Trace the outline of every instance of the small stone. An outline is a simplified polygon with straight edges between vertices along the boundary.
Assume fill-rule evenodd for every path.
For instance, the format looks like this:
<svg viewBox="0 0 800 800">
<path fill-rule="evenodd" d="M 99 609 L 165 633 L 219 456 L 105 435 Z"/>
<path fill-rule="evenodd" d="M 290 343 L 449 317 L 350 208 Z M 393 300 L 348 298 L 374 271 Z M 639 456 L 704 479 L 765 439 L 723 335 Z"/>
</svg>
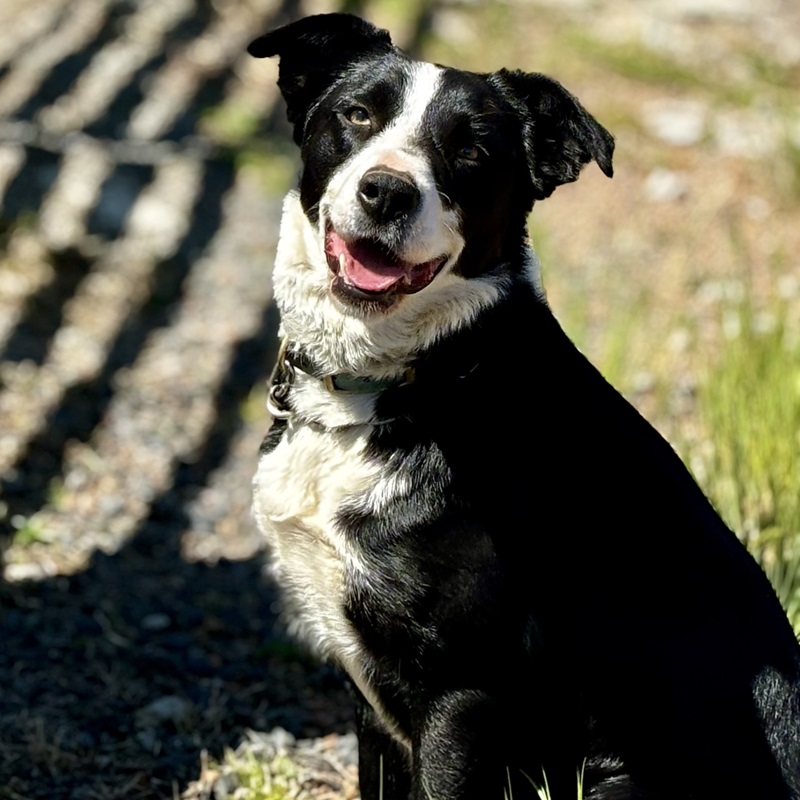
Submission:
<svg viewBox="0 0 800 800">
<path fill-rule="evenodd" d="M 741 327 L 742 327 L 740 314 L 736 311 L 728 308 L 723 314 L 722 327 L 724 336 L 729 340 L 738 338 L 741 333 Z"/>
<path fill-rule="evenodd" d="M 670 333 L 667 339 L 667 345 L 669 349 L 676 353 L 682 353 L 687 351 L 692 341 L 691 333 L 687 329 L 682 327 L 674 330 Z"/>
<path fill-rule="evenodd" d="M 144 750 L 149 753 L 155 753 L 158 749 L 158 739 L 154 730 L 149 729 L 140 732 L 136 734 L 136 739 Z"/>
<path fill-rule="evenodd" d="M 164 613 L 157 612 L 146 615 L 140 620 L 140 626 L 143 630 L 155 632 L 164 630 L 170 627 L 172 623 L 171 617 Z"/>
<path fill-rule="evenodd" d="M 173 723 L 176 727 L 185 725 L 194 717 L 195 707 L 191 702 L 175 695 L 168 695 L 155 700 L 135 713 L 135 725 L 140 728 L 149 728 L 167 722 Z"/>
<path fill-rule="evenodd" d="M 649 200 L 658 203 L 666 203 L 673 202 L 683 199 L 688 193 L 688 184 L 683 174 L 664 168 L 656 168 L 649 173 L 645 180 L 644 189 Z"/>
<path fill-rule="evenodd" d="M 47 572 L 41 564 L 30 562 L 32 563 L 12 563 L 6 565 L 3 574 L 3 578 L 9 582 L 40 581 L 48 577 Z"/>
<path fill-rule="evenodd" d="M 800 293 L 800 280 L 795 274 L 785 274 L 780 277 L 777 282 L 779 295 L 785 299 L 791 299 L 797 297 Z"/>
<path fill-rule="evenodd" d="M 756 15 L 764 16 L 773 11 L 775 6 L 774 0 L 763 0 L 759 3 L 754 3 L 750 0 L 662 0 L 656 6 L 659 10 L 675 16 L 691 19 L 722 19 L 729 18 L 739 20 L 745 20 Z"/>
<path fill-rule="evenodd" d="M 708 111 L 707 106 L 699 101 L 687 100 L 659 100 L 645 104 L 643 120 L 644 126 L 652 136 L 667 144 L 678 147 L 688 147 L 698 144 L 705 134 Z"/>
<path fill-rule="evenodd" d="M 358 741 L 357 736 L 353 731 L 339 736 L 336 745 L 336 750 L 337 754 L 343 763 L 350 765 L 358 765 Z"/>
<path fill-rule="evenodd" d="M 655 388 L 656 384 L 655 376 L 650 372 L 642 369 L 634 374 L 631 382 L 632 386 L 631 387 L 634 394 L 639 395 L 649 393 Z"/>
<path fill-rule="evenodd" d="M 278 725 L 270 731 L 266 736 L 270 741 L 276 752 L 281 753 L 289 752 L 295 746 L 296 742 L 295 736 L 288 731 Z"/>
<path fill-rule="evenodd" d="M 221 775 L 213 782 L 213 794 L 214 800 L 227 800 L 231 797 L 235 797 L 236 788 L 239 788 L 239 780 L 237 776 L 232 773 Z"/>
<path fill-rule="evenodd" d="M 737 109 L 718 114 L 714 122 L 714 136 L 717 147 L 725 155 L 753 158 L 763 158 L 768 157 L 777 151 L 782 141 L 782 130 L 769 115 Z"/>
<path fill-rule="evenodd" d="M 755 220 L 763 220 L 770 216 L 771 210 L 770 203 L 762 196 L 752 195 L 745 198 L 744 205 L 744 211 L 748 218 Z"/>
</svg>

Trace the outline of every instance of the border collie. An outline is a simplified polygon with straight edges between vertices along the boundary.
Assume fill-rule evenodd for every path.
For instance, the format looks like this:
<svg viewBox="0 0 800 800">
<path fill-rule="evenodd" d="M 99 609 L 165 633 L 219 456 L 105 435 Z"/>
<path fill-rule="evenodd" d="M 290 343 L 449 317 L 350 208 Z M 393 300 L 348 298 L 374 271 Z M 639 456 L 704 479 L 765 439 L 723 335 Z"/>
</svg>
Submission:
<svg viewBox="0 0 800 800">
<path fill-rule="evenodd" d="M 280 56 L 279 84 L 304 164 L 298 188 L 285 199 L 274 277 L 283 340 L 267 403 L 276 419 L 264 444 L 255 480 L 255 515 L 270 545 L 297 635 L 348 673 L 359 699 L 360 783 L 364 800 L 486 800 L 535 796 L 531 785 L 547 783 L 554 800 L 575 798 L 576 774 L 582 773 L 584 799 L 798 800 L 800 796 L 800 647 L 766 576 L 715 512 L 670 446 L 602 377 L 568 340 L 547 305 L 525 226 L 530 209 L 593 162 L 612 175 L 613 138 L 559 83 L 543 75 L 504 70 L 483 75 L 415 60 L 393 45 L 387 32 L 351 15 L 311 16 L 268 33 L 249 45 L 252 56 Z"/>
</svg>

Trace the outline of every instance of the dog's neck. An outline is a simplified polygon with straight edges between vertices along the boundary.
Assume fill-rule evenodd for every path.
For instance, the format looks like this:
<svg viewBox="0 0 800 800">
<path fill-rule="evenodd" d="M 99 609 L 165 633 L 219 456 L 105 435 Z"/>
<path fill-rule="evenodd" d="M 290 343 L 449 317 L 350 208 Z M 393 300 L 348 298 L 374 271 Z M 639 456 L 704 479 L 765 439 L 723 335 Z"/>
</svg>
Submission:
<svg viewBox="0 0 800 800">
<path fill-rule="evenodd" d="M 433 284 L 418 294 L 403 297 L 398 305 L 385 314 L 375 313 L 363 317 L 344 307 L 329 291 L 330 275 L 324 250 L 324 235 L 304 214 L 297 191 L 291 191 L 285 200 L 273 279 L 275 297 L 281 316 L 281 335 L 315 364 L 319 375 L 345 374 L 377 381 L 401 380 L 409 366 L 436 342 L 471 324 L 483 311 L 492 307 L 504 296 L 506 287 L 494 276 L 467 279 L 450 273 L 439 275 Z M 373 421 L 377 394 L 365 393 L 331 392 L 318 377 L 298 371 L 292 390 L 292 407 L 295 413 L 329 427 L 363 424 Z M 531 250 L 527 276 L 541 295 L 538 264 Z"/>
</svg>

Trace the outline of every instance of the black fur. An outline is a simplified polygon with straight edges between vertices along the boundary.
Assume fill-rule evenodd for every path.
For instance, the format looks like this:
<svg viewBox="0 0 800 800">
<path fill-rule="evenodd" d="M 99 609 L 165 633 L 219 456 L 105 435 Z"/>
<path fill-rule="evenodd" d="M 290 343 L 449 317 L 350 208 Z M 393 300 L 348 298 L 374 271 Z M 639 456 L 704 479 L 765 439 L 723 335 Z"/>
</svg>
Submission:
<svg viewBox="0 0 800 800">
<path fill-rule="evenodd" d="M 358 697 L 362 796 L 390 800 L 500 800 L 505 787 L 517 798 L 532 796 L 529 780 L 546 778 L 555 800 L 574 798 L 577 771 L 584 770 L 584 798 L 596 800 L 800 800 L 800 646 L 763 572 L 717 515 L 673 450 L 576 350 L 524 273 L 525 221 L 532 204 L 569 181 L 592 159 L 610 176 L 614 140 L 557 82 L 543 76 L 504 71 L 485 76 L 448 69 L 421 130 L 439 188 L 461 214 L 466 247 L 456 268 L 463 276 L 502 275 L 506 288 L 499 303 L 413 359 L 417 382 L 383 392 L 368 452 L 385 476 L 396 472 L 414 487 L 377 510 L 354 503 L 340 508 L 337 524 L 368 568 L 349 577 L 344 609 L 363 646 L 380 709 Z M 364 105 L 381 124 L 397 113 L 407 57 L 392 47 L 386 34 L 353 17 L 335 15 L 305 20 L 256 40 L 250 52 L 281 56 L 281 85 L 303 154 L 302 204 L 310 220 L 333 171 L 363 144 L 340 117 L 349 104 Z M 485 155 L 467 163 L 457 153 L 476 142 Z"/>
<path fill-rule="evenodd" d="M 299 145 L 302 140 L 305 121 L 311 106 L 329 86 L 341 76 L 348 66 L 369 56 L 381 56 L 393 50 L 388 31 L 378 29 L 364 21 L 346 14 L 329 14 L 309 17 L 265 34 L 252 42 L 247 49 L 250 55 L 259 58 L 281 55 L 280 72 L 278 84 L 286 101 L 288 119 L 294 126 L 294 138 Z"/>
<path fill-rule="evenodd" d="M 521 114 L 528 161 L 532 172 L 536 199 L 545 199 L 561 184 L 577 180 L 582 167 L 594 158 L 607 177 L 613 177 L 612 157 L 614 146 L 612 136 L 583 109 L 578 101 L 553 79 L 539 74 L 529 74 L 519 71 L 501 70 L 497 75 L 501 86 L 506 85 L 526 109 L 527 114 Z"/>
<path fill-rule="evenodd" d="M 372 437 L 374 458 L 388 460 L 414 482 L 415 491 L 379 515 L 345 514 L 342 522 L 392 591 L 381 597 L 352 586 L 348 613 L 373 654 L 387 708 L 406 730 L 414 732 L 434 701 L 471 689 L 468 713 L 495 715 L 489 728 L 455 721 L 465 769 L 474 760 L 500 780 L 507 764 L 535 773 L 542 764 L 555 797 L 574 797 L 574 771 L 585 756 L 588 798 L 796 798 L 800 789 L 800 661 L 796 639 L 763 573 L 716 514 L 670 447 L 582 357 L 533 293 L 521 286 L 480 325 L 423 357 L 427 369 L 446 375 L 452 352 L 467 351 L 479 364 L 467 377 L 404 388 L 406 421 L 379 428 Z M 512 375 L 531 379 L 528 401 L 509 399 L 496 378 Z M 450 734 L 427 745 L 447 764 L 457 757 Z M 486 797 L 479 783 L 441 794 L 446 797 Z M 530 353 L 522 359 L 508 344 L 530 341 Z M 783 742 L 772 754 L 767 746 L 774 735 Z"/>
</svg>

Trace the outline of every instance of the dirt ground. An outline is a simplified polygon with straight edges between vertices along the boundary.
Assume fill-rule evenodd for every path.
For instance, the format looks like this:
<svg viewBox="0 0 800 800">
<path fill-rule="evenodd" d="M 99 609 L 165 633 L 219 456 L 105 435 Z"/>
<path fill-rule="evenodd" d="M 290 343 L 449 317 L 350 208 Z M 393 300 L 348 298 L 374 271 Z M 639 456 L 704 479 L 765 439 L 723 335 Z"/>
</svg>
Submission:
<svg viewBox="0 0 800 800">
<path fill-rule="evenodd" d="M 703 436 L 693 411 L 696 388 L 730 333 L 731 314 L 746 297 L 768 324 L 777 307 L 800 337 L 800 6 L 790 0 L 600 0 L 476 2 L 294 2 L 271 0 L 8 0 L 0 8 L 0 562 L 0 799 L 82 800 L 229 796 L 244 779 L 217 765 L 228 747 L 266 759 L 287 751 L 301 765 L 292 785 L 316 796 L 352 796 L 354 754 L 346 686 L 332 669 L 319 666 L 293 645 L 278 621 L 279 599 L 263 570 L 266 555 L 250 518 L 250 480 L 267 422 L 262 389 L 274 354 L 277 323 L 269 279 L 281 198 L 297 168 L 275 85 L 276 65 L 247 59 L 242 52 L 252 35 L 301 14 L 347 7 L 391 28 L 397 40 L 427 58 L 479 71 L 514 66 L 558 77 L 616 136 L 615 178 L 608 182 L 595 167 L 535 209 L 531 225 L 552 306 L 583 350 L 679 447 Z"/>
</svg>

